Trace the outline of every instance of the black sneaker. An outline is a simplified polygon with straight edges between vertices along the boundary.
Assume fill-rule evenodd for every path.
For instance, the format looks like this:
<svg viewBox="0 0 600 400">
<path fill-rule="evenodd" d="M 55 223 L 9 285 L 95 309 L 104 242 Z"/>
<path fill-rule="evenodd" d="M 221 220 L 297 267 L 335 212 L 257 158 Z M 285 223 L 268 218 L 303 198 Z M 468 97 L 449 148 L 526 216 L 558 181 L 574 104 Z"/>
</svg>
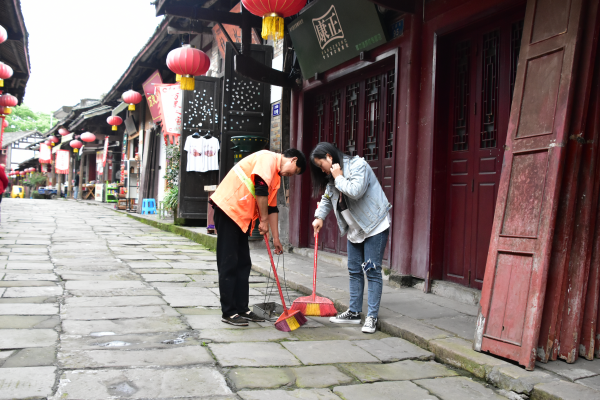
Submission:
<svg viewBox="0 0 600 400">
<path fill-rule="evenodd" d="M 240 317 L 245 320 L 253 322 L 266 322 L 264 321 L 266 320 L 253 312 L 251 311 L 245 314 L 241 314 Z"/>
<path fill-rule="evenodd" d="M 339 313 L 336 317 L 332 317 L 330 318 L 330 322 L 334 323 L 345 324 L 360 324 L 361 322 L 361 318 L 359 313 L 355 313 L 351 312 L 348 308 L 348 310 L 342 313 Z"/>
<path fill-rule="evenodd" d="M 237 314 L 234 315 L 229 317 L 224 317 L 222 318 L 222 322 L 230 324 L 236 326 L 248 326 L 248 322 Z"/>
</svg>

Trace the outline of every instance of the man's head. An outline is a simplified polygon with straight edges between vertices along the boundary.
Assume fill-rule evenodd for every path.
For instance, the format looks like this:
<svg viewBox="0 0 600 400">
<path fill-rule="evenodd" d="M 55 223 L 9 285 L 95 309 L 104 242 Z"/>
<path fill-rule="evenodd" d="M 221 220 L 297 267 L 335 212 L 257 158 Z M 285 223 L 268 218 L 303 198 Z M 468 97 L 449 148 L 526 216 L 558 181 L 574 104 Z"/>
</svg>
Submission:
<svg viewBox="0 0 600 400">
<path fill-rule="evenodd" d="M 294 148 L 290 148 L 283 153 L 282 161 L 280 170 L 279 174 L 282 176 L 287 177 L 303 173 L 306 169 L 306 158 L 302 152 Z"/>
</svg>

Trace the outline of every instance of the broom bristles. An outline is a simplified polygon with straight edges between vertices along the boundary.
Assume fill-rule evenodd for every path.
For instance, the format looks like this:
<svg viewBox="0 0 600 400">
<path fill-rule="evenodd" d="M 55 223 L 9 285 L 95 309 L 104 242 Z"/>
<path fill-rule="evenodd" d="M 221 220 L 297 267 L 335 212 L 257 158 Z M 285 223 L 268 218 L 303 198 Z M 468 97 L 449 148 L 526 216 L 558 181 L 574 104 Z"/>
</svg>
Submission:
<svg viewBox="0 0 600 400">
<path fill-rule="evenodd" d="M 328 317 L 337 315 L 337 311 L 332 301 L 326 298 L 315 296 L 314 301 L 312 296 L 305 296 L 297 299 L 292 303 L 291 309 L 301 311 L 303 315 L 308 316 Z"/>
<path fill-rule="evenodd" d="M 295 330 L 304 325 L 307 321 L 300 311 L 296 311 L 292 312 L 288 311 L 288 313 L 284 312 L 274 324 L 277 330 L 285 332 L 289 332 Z"/>
</svg>

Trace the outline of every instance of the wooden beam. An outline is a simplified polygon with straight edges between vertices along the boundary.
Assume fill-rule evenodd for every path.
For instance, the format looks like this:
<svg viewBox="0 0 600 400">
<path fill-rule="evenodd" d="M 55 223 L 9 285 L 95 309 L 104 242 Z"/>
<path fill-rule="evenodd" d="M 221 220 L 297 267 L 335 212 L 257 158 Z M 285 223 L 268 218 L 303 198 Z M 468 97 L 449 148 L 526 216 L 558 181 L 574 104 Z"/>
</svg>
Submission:
<svg viewBox="0 0 600 400">
<path fill-rule="evenodd" d="M 24 36 L 23 35 L 21 32 L 18 32 L 13 30 L 8 27 L 5 26 L 5 27 L 7 34 L 7 40 L 13 40 L 15 41 L 22 40 Z"/>
<path fill-rule="evenodd" d="M 296 81 L 293 79 L 289 78 L 288 74 L 274 69 L 260 63 L 249 56 L 238 54 L 236 54 L 234 60 L 234 68 L 236 72 L 245 77 L 255 81 L 261 82 L 266 84 L 278 86 L 286 88 L 298 88 Z"/>
<path fill-rule="evenodd" d="M 168 22 L 168 34 L 185 34 L 189 33 L 196 34 L 212 34 L 212 29 L 204 26 L 204 25 L 201 21 L 177 18 L 175 18 Z"/>
<path fill-rule="evenodd" d="M 368 0 L 371 2 L 381 6 L 387 9 L 396 11 L 405 12 L 413 14 L 416 12 L 416 0 Z"/>
<path fill-rule="evenodd" d="M 232 25 L 242 26 L 243 17 L 241 13 L 237 13 L 221 11 L 186 5 L 168 4 L 164 6 L 164 12 L 166 15 L 196 20 L 216 22 Z M 252 27 L 262 26 L 262 18 L 261 18 L 251 14 L 248 17 Z"/>
</svg>

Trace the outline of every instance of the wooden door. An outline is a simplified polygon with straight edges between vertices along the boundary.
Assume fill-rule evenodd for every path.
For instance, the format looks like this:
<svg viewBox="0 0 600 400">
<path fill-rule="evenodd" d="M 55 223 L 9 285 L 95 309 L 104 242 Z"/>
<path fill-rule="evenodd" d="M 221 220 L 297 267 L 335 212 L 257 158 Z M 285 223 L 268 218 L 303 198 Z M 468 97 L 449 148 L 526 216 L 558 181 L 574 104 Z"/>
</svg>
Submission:
<svg viewBox="0 0 600 400">
<path fill-rule="evenodd" d="M 519 51 L 522 28 L 522 12 L 517 12 L 456 36 L 448 45 L 452 48 L 449 102 L 450 113 L 446 134 L 448 138 L 446 208 L 444 262 L 444 279 L 480 289 L 483 282 L 501 171 L 514 79 Z"/>
<path fill-rule="evenodd" d="M 504 160 L 482 293 L 481 306 L 474 342 L 474 349 L 485 351 L 516 361 L 530 370 L 535 366 L 536 348 L 540 327 L 560 184 L 575 84 L 574 74 L 582 16 L 582 0 L 528 0 L 512 110 L 510 117 Z"/>
</svg>

